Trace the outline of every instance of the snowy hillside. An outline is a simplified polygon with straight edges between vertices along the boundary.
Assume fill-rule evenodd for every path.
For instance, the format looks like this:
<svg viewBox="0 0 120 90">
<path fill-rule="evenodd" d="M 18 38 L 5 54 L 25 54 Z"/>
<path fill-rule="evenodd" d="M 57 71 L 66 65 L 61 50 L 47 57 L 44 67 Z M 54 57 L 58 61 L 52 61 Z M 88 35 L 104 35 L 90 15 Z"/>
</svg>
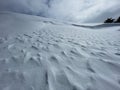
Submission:
<svg viewBox="0 0 120 90">
<path fill-rule="evenodd" d="M 120 24 L 113 24 L 89 25 L 82 25 L 59 22 L 55 20 L 43 18 L 40 17 L 21 14 L 6 12 L 0 12 L 0 90 L 120 90 Z"/>
</svg>

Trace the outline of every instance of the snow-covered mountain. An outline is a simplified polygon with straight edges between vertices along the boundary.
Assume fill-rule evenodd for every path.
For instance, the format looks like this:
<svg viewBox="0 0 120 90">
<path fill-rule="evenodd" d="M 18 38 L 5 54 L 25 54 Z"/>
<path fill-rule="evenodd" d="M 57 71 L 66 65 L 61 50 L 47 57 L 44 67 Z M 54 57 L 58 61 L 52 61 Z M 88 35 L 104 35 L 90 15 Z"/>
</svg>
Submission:
<svg viewBox="0 0 120 90">
<path fill-rule="evenodd" d="M 120 90 L 120 24 L 99 24 L 95 25 L 91 24 L 84 25 L 61 22 L 55 20 L 27 15 L 8 12 L 0 12 L 0 90 Z"/>
</svg>

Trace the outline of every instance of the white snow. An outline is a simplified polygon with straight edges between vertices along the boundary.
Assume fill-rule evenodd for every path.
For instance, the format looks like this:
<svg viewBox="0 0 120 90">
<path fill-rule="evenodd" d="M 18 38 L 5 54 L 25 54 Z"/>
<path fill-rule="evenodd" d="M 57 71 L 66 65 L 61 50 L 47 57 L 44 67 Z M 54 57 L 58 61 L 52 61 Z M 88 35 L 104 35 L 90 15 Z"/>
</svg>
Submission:
<svg viewBox="0 0 120 90">
<path fill-rule="evenodd" d="M 6 12 L 0 12 L 0 90 L 120 90 L 120 24 L 112 24 L 90 25 L 80 25 L 68 23 L 60 22 L 55 20 L 43 18 L 40 17 L 21 14 Z"/>
</svg>

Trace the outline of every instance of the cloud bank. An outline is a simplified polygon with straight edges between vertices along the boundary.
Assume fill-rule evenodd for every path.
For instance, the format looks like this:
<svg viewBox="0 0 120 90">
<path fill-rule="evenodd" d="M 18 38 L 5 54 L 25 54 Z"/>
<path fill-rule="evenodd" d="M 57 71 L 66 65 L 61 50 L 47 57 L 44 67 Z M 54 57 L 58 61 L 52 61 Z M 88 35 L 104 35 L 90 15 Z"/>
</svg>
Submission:
<svg viewBox="0 0 120 90">
<path fill-rule="evenodd" d="M 71 21 L 86 22 L 101 22 L 108 17 L 116 17 L 120 15 L 120 5 L 119 0 L 86 0 L 0 0 L 0 11 L 11 11 L 16 12 L 29 14 L 42 16 L 45 17 L 58 19 L 63 20 Z"/>
</svg>

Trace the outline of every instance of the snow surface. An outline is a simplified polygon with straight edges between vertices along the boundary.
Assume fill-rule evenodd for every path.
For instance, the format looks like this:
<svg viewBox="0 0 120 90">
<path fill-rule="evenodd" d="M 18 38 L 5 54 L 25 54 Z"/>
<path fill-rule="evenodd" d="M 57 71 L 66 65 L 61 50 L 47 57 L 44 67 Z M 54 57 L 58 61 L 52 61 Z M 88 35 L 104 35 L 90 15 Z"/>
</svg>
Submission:
<svg viewBox="0 0 120 90">
<path fill-rule="evenodd" d="M 43 18 L 40 17 L 21 14 L 6 12 L 0 12 L 0 90 L 120 90 L 120 24 L 113 24 L 89 25 L 80 25 L 62 22 L 59 22 L 55 20 Z"/>
</svg>

